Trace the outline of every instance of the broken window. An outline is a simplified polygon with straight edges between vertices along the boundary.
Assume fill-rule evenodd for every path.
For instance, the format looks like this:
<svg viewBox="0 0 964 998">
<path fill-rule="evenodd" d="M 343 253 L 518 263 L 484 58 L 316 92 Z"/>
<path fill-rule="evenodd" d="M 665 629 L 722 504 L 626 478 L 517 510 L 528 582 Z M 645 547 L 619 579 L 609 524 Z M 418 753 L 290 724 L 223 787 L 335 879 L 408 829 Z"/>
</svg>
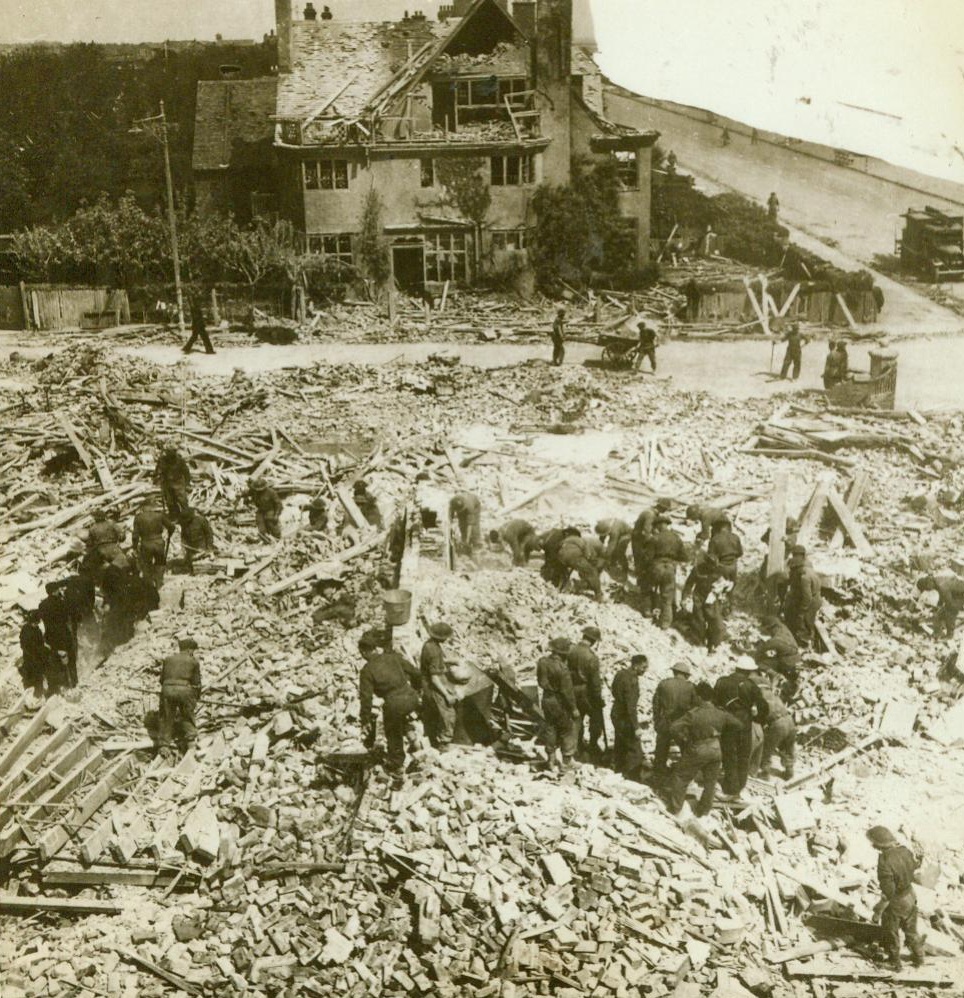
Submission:
<svg viewBox="0 0 964 998">
<path fill-rule="evenodd" d="M 527 231 L 525 228 L 492 231 L 492 250 L 497 251 L 516 251 L 525 250 L 527 246 Z"/>
<path fill-rule="evenodd" d="M 447 280 L 456 281 L 466 281 L 468 277 L 468 258 L 467 239 L 464 232 L 445 232 L 425 233 L 425 281 L 443 282 Z"/>
<path fill-rule="evenodd" d="M 519 109 L 526 106 L 528 82 L 525 77 L 504 77 L 491 76 L 458 80 L 453 85 L 455 101 L 455 122 L 463 124 L 488 121 L 507 121 L 505 106 L 506 97 L 514 108 Z"/>
<path fill-rule="evenodd" d="M 317 190 L 348 189 L 348 160 L 326 160 L 311 161 L 303 163 L 304 177 L 304 186 L 306 190 Z"/>
<path fill-rule="evenodd" d="M 496 186 L 519 186 L 534 183 L 534 156 L 530 154 L 519 155 L 497 156 L 491 158 L 491 185 Z"/>
<path fill-rule="evenodd" d="M 638 175 L 638 154 L 636 150 L 616 151 L 615 156 L 617 171 L 617 178 L 621 187 L 626 190 L 637 190 L 639 186 Z"/>
<path fill-rule="evenodd" d="M 323 256 L 327 260 L 332 260 L 344 265 L 351 265 L 353 261 L 352 248 L 352 236 L 349 232 L 339 234 L 308 234 L 307 243 L 309 252 Z"/>
<path fill-rule="evenodd" d="M 435 168 L 433 159 L 421 159 L 421 188 L 430 188 L 435 186 Z"/>
</svg>

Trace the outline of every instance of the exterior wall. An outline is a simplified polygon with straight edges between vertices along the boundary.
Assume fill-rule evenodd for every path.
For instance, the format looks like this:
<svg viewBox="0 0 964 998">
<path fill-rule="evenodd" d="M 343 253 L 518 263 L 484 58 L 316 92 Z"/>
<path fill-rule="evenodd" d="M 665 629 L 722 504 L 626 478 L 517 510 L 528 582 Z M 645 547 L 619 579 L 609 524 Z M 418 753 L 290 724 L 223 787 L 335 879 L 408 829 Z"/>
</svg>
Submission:
<svg viewBox="0 0 964 998">
<path fill-rule="evenodd" d="M 421 188 L 421 157 L 375 158 L 369 165 L 357 159 L 349 163 L 349 188 L 345 190 L 304 190 L 300 175 L 300 162 L 292 160 L 286 181 L 299 185 L 298 198 L 304 206 L 300 221 L 287 214 L 297 228 L 309 233 L 342 233 L 359 231 L 366 195 L 373 186 L 383 201 L 383 221 L 385 226 L 420 225 L 430 227 L 432 223 L 421 219 L 420 212 L 451 218 L 458 215 L 458 210 L 442 203 L 442 190 L 440 186 Z M 495 228 L 515 228 L 526 224 L 529 203 L 539 181 L 540 171 L 539 156 L 537 153 L 534 183 L 523 186 L 490 186 L 491 205 L 486 221 L 487 226 Z M 489 157 L 479 154 L 476 158 L 484 160 L 484 170 L 489 170 Z"/>
<path fill-rule="evenodd" d="M 544 180 L 554 185 L 566 185 L 570 177 L 570 89 L 572 0 L 539 0 L 535 46 L 536 106 L 542 113 L 542 134 L 551 137 L 552 141 L 544 155 Z"/>
</svg>

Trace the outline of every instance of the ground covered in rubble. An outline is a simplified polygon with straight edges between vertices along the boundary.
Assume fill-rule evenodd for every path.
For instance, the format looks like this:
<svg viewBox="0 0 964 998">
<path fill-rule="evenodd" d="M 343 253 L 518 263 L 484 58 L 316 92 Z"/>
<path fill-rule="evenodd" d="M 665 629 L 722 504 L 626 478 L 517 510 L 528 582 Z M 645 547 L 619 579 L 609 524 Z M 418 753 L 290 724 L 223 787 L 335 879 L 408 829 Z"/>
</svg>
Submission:
<svg viewBox="0 0 964 998">
<path fill-rule="evenodd" d="M 70 898 L 81 907 L 68 915 L 0 909 L 0 972 L 4 995 L 282 994 L 603 995 L 849 995 L 951 988 L 964 977 L 964 764 L 953 747 L 960 735 L 958 648 L 930 633 L 930 608 L 913 583 L 923 571 L 963 571 L 960 524 L 962 421 L 946 411 L 889 417 L 828 413 L 813 395 L 731 403 L 630 374 L 536 363 L 482 372 L 444 359 L 418 367 L 314 366 L 247 377 L 209 378 L 84 346 L 4 367 L 0 456 L 4 543 L 0 560 L 4 663 L 16 660 L 19 613 L 45 581 L 60 577 L 92 510 L 102 506 L 126 522 L 150 486 L 157 442 L 174 439 L 194 467 L 193 504 L 213 521 L 218 551 L 198 575 L 169 574 L 158 609 L 106 660 L 89 634 L 82 648 L 81 686 L 48 708 L 42 734 L 83 739 L 114 766 L 131 759 L 125 777 L 48 858 L 43 851 L 52 829 L 78 815 L 61 802 L 4 809 L 49 762 L 3 768 L 0 839 L 4 899 Z M 870 478 L 855 514 L 869 547 L 860 554 L 818 521 L 808 543 L 824 580 L 823 622 L 832 647 L 807 657 L 796 714 L 800 746 L 794 787 L 752 782 L 750 794 L 702 819 L 672 819 L 649 789 L 583 763 L 562 783 L 543 772 L 530 730 L 520 724 L 509 756 L 467 745 L 441 755 L 420 743 L 402 789 L 358 765 L 357 637 L 381 618 L 381 584 L 391 579 L 390 536 L 353 524 L 335 494 L 355 477 L 366 477 L 389 523 L 412 505 L 418 474 L 443 495 L 467 487 L 483 500 L 484 530 L 518 514 L 542 528 L 568 522 L 587 530 L 603 515 L 632 519 L 658 496 L 671 497 L 679 530 L 694 539 L 681 514 L 689 501 L 727 503 L 746 548 L 725 648 L 711 655 L 639 615 L 634 588 L 606 580 L 606 602 L 547 589 L 534 564 L 518 570 L 494 552 L 449 566 L 421 553 L 418 618 L 451 622 L 455 655 L 529 683 L 547 639 L 596 624 L 606 680 L 637 650 L 650 654 L 654 666 L 642 681 L 644 718 L 654 685 L 681 656 L 709 681 L 729 670 L 735 650 L 755 643 L 763 593 L 757 581 L 775 474 L 789 472 L 788 514 L 802 512 L 819 482 L 843 494 L 860 471 Z M 894 976 L 858 949 L 820 942 L 806 918 L 874 907 L 874 858 L 863 831 L 886 823 L 926 854 L 919 897 L 932 952 L 925 969 Z M 203 688 L 198 746 L 173 768 L 152 757 L 158 662 L 184 633 L 199 641 Z M 285 498 L 282 542 L 266 546 L 241 495 L 254 470 L 268 477 Z M 36 716 L 7 665 L 0 700 L 4 754 Z M 320 618 L 337 584 L 355 600 L 348 626 Z M 331 529 L 307 530 L 303 506 L 318 493 L 331 501 Z M 760 456 L 758 443 L 783 433 L 787 459 Z M 836 751 L 861 748 L 838 766 L 820 771 Z M 402 643 L 417 652 L 418 623 Z"/>
</svg>

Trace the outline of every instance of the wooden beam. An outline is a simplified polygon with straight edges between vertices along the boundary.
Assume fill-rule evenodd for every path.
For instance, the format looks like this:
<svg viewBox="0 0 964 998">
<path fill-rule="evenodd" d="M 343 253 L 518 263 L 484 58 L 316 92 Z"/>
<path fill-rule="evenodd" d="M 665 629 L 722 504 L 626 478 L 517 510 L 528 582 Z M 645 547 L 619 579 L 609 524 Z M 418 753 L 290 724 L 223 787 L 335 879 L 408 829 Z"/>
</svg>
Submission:
<svg viewBox="0 0 964 998">
<path fill-rule="evenodd" d="M 769 523 L 769 543 L 766 572 L 768 580 L 785 569 L 785 546 L 786 506 L 789 481 L 789 471 L 780 470 L 775 477 L 771 503 Z"/>
<path fill-rule="evenodd" d="M 122 869 L 101 866 L 83 870 L 68 870 L 48 871 L 42 872 L 41 881 L 44 887 L 80 887 L 120 885 L 160 888 L 168 888 L 181 872 L 177 870 L 129 869 Z M 199 881 L 197 875 L 185 874 L 178 880 L 177 889 L 184 890 L 195 890 Z"/>
<path fill-rule="evenodd" d="M 785 790 L 800 786 L 822 775 L 827 771 L 878 741 L 881 737 L 880 733 L 875 731 L 869 734 L 855 744 L 827 758 L 816 766 L 788 780 L 784 785 Z"/>
<path fill-rule="evenodd" d="M 43 728 L 53 705 L 60 703 L 59 697 L 52 697 L 44 703 L 37 713 L 0 759 L 0 776 L 3 776 L 12 769 L 27 747 Z"/>
<path fill-rule="evenodd" d="M 818 529 L 827 501 L 827 495 L 834 479 L 828 474 L 823 474 L 819 480 L 800 519 L 797 536 L 799 543 L 806 545 Z"/>
<path fill-rule="evenodd" d="M 64 820 L 42 836 L 38 846 L 41 860 L 45 862 L 58 853 L 69 840 L 79 826 L 83 825 L 110 797 L 116 787 L 128 778 L 134 762 L 133 756 L 129 755 L 121 758 L 114 763 L 107 772 Z"/>
<path fill-rule="evenodd" d="M 842 943 L 837 940 L 820 940 L 801 944 L 790 949 L 771 954 L 765 957 L 768 963 L 775 964 L 780 964 L 803 959 L 842 948 Z"/>
<path fill-rule="evenodd" d="M 792 304 L 796 298 L 800 290 L 801 285 L 798 283 L 793 288 L 778 313 L 778 316 L 782 318 L 787 315 Z"/>
<path fill-rule="evenodd" d="M 0 897 L 0 912 L 53 912 L 61 914 L 103 914 L 110 915 L 119 914 L 124 910 L 121 906 L 112 902 L 77 898 L 49 898 L 40 896 L 30 897 L 3 893 Z"/>
<path fill-rule="evenodd" d="M 179 975 L 166 970 L 153 962 L 142 957 L 134 951 L 118 948 L 116 951 L 121 958 L 155 975 L 180 990 L 195 995 L 201 993 L 201 985 L 196 984 Z"/>
<path fill-rule="evenodd" d="M 77 430 L 66 415 L 60 410 L 56 410 L 55 413 L 56 418 L 65 432 L 85 467 L 90 470 L 94 468 L 94 461 L 80 439 Z"/>
<path fill-rule="evenodd" d="M 340 486 L 334 490 L 336 495 L 347 515 L 355 527 L 360 530 L 370 529 L 371 525 L 359 508 L 345 486 Z"/>
<path fill-rule="evenodd" d="M 844 529 L 849 536 L 857 552 L 860 557 L 869 558 L 873 556 L 873 550 L 862 530 L 851 511 L 835 489 L 831 488 L 828 491 L 828 500 Z"/>
<path fill-rule="evenodd" d="M 848 488 L 845 501 L 848 509 L 853 513 L 858 508 L 870 479 L 869 471 L 863 467 L 855 472 Z M 828 546 L 828 550 L 832 552 L 841 548 L 845 538 L 843 529 L 838 525 L 835 529 Z"/>
<path fill-rule="evenodd" d="M 568 476 L 560 476 L 540 486 L 536 489 L 527 494 L 522 498 L 514 503 L 498 511 L 497 518 L 501 519 L 509 514 L 518 510 L 539 498 L 544 494 L 561 485 L 567 484 Z"/>
<path fill-rule="evenodd" d="M 73 727 L 68 723 L 57 729 L 29 759 L 21 758 L 0 785 L 0 802 L 9 799 L 14 792 L 18 784 L 40 768 L 42 762 L 49 756 L 63 747 L 73 734 Z"/>
<path fill-rule="evenodd" d="M 799 884 L 809 891 L 834 902 L 847 909 L 851 909 L 860 917 L 870 920 L 873 913 L 863 905 L 856 896 L 849 896 L 829 885 L 815 880 L 791 867 L 774 864 L 774 872 L 786 877 L 792 881 Z"/>
<path fill-rule="evenodd" d="M 836 300 L 840 307 L 851 330 L 856 332 L 858 328 L 853 316 L 843 296 L 839 291 L 835 295 Z"/>
<path fill-rule="evenodd" d="M 297 584 L 314 578 L 327 571 L 332 571 L 352 559 L 366 553 L 381 544 L 387 536 L 387 532 L 381 532 L 328 559 L 313 564 L 295 574 L 264 588 L 265 595 L 273 595 L 286 590 Z"/>
</svg>

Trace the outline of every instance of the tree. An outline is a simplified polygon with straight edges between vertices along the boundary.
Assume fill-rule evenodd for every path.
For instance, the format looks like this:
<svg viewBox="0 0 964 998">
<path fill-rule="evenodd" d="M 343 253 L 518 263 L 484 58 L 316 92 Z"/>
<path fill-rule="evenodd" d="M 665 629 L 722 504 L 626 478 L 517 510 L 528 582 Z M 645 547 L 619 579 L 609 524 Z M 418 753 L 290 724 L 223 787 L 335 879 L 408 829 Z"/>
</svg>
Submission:
<svg viewBox="0 0 964 998">
<path fill-rule="evenodd" d="M 443 158 L 436 161 L 435 166 L 439 182 L 443 189 L 443 203 L 454 208 L 466 219 L 473 223 L 477 261 L 480 248 L 482 228 L 491 205 L 491 188 L 484 174 L 485 161 L 478 158 L 459 158 Z"/>
<path fill-rule="evenodd" d="M 366 196 L 362 213 L 358 249 L 361 273 L 366 282 L 369 297 L 374 300 L 379 289 L 387 283 L 392 274 L 389 244 L 384 237 L 382 220 L 383 208 L 381 198 L 375 189 L 371 188 Z"/>
<path fill-rule="evenodd" d="M 22 280 L 48 282 L 54 280 L 56 272 L 59 268 L 63 267 L 69 256 L 62 227 L 38 225 L 12 234 L 11 251 L 17 263 L 19 274 Z"/>
</svg>

